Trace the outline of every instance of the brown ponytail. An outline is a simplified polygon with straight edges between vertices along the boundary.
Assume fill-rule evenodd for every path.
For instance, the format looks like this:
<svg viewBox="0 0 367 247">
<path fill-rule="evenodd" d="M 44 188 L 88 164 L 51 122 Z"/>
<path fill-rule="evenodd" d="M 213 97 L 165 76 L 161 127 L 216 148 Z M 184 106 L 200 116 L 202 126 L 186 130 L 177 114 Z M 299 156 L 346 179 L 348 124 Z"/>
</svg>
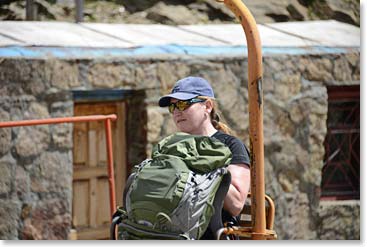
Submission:
<svg viewBox="0 0 367 247">
<path fill-rule="evenodd" d="M 232 134 L 232 130 L 220 119 L 220 111 L 219 111 L 217 102 L 213 98 L 202 96 L 197 97 L 200 98 L 208 100 L 211 102 L 212 102 L 213 108 L 210 114 L 211 122 L 213 124 L 214 128 L 223 132 L 227 134 Z"/>
</svg>

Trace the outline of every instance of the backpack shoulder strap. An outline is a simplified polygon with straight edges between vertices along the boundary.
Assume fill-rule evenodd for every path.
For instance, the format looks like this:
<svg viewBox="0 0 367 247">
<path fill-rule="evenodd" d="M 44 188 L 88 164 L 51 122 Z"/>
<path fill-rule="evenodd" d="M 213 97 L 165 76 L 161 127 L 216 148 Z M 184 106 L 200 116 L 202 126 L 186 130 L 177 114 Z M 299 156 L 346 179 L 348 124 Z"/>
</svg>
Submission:
<svg viewBox="0 0 367 247">
<path fill-rule="evenodd" d="M 219 187 L 216 193 L 213 205 L 214 206 L 215 212 L 210 221 L 207 231 L 211 231 L 211 235 L 215 237 L 216 237 L 217 231 L 222 228 L 223 228 L 222 216 L 222 212 L 224 201 L 224 199 L 229 189 L 229 188 L 231 181 L 231 176 L 230 172 L 227 172 L 223 177 L 223 178 Z"/>
</svg>

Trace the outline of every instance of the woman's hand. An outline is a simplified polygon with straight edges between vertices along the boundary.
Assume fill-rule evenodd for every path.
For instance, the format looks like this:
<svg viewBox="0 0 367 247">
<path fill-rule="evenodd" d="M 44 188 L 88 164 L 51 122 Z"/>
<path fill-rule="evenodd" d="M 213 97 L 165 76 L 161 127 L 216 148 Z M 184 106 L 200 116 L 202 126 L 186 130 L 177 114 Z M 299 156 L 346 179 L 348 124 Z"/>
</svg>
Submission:
<svg viewBox="0 0 367 247">
<path fill-rule="evenodd" d="M 240 214 L 244 205 L 249 191 L 250 185 L 250 169 L 247 165 L 243 164 L 231 164 L 228 166 L 228 170 L 231 174 L 231 184 L 227 194 L 224 201 L 224 209 L 229 212 L 232 216 L 236 216 Z"/>
</svg>

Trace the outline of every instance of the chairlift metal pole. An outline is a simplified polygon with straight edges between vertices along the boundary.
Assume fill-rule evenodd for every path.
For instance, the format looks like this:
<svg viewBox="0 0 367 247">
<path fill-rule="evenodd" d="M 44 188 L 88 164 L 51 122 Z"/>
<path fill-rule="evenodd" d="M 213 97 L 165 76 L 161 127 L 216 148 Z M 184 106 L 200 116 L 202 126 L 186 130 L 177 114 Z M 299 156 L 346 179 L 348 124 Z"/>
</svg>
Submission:
<svg viewBox="0 0 367 247">
<path fill-rule="evenodd" d="M 263 104 L 262 81 L 262 60 L 261 43 L 259 34 L 255 20 L 249 10 L 241 0 L 217 0 L 218 2 L 222 2 L 233 12 L 240 22 L 244 30 L 246 36 L 248 53 L 248 84 L 249 106 L 249 127 L 251 158 L 251 198 L 252 234 L 251 232 L 252 239 L 257 239 L 259 240 L 266 239 L 266 227 L 265 204 L 265 189 L 264 166 L 263 122 Z"/>
<path fill-rule="evenodd" d="M 76 12 L 76 17 L 75 15 L 76 21 L 77 23 L 82 22 L 83 22 L 84 12 L 84 0 L 75 0 Z"/>
<path fill-rule="evenodd" d="M 37 7 L 34 2 L 34 0 L 26 0 L 26 20 L 29 21 L 34 21 L 36 19 L 37 11 Z"/>
</svg>

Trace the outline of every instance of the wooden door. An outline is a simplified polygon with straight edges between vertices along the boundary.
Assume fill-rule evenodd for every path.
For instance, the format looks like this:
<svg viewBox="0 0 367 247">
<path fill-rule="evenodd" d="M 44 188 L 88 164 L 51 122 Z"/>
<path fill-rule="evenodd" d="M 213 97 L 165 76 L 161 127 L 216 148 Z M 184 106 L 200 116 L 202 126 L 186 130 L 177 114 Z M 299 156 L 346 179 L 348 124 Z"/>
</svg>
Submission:
<svg viewBox="0 0 367 247">
<path fill-rule="evenodd" d="M 110 205 L 106 146 L 104 121 L 93 122 L 79 123 L 74 123 L 73 142 L 73 189 L 72 212 L 72 230 L 70 236 L 71 239 L 109 239 L 110 215 Z M 125 103 L 121 102 L 89 103 L 76 103 L 74 107 L 74 116 L 109 114 L 117 114 L 117 121 L 112 121 L 112 135 L 114 160 L 116 201 L 118 205 L 122 205 L 122 193 L 126 178 L 126 157 L 125 118 L 126 114 Z"/>
</svg>

